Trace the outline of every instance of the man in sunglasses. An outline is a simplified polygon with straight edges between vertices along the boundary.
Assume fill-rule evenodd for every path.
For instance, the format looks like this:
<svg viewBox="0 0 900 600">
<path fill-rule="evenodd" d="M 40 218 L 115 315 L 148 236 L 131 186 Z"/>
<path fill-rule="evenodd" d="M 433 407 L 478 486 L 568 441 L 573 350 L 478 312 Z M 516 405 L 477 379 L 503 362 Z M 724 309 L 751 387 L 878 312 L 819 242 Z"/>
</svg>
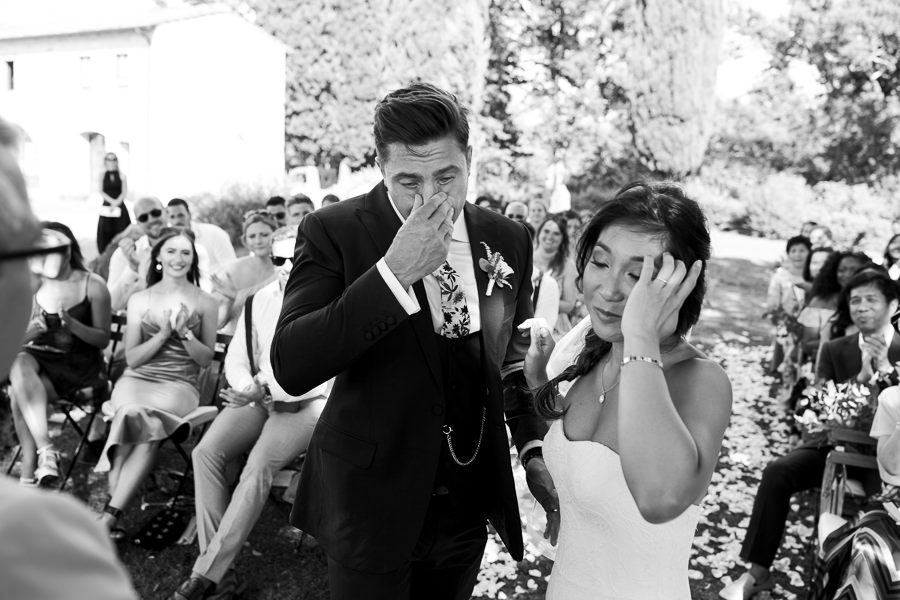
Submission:
<svg viewBox="0 0 900 600">
<path fill-rule="evenodd" d="M 12 478 L 0 477 L 0 540 L 0 578 L 3 598 L 70 598 L 75 590 L 85 597 L 108 600 L 137 598 L 104 530 L 89 511 L 72 497 L 19 486 Z M 6 379 L 11 365 L 20 348 L 32 307 L 33 285 L 44 269 L 56 264 L 67 246 L 51 235 L 44 236 L 29 206 L 24 179 L 13 154 L 16 138 L 11 126 L 0 118 L 0 315 L 0 380 Z"/>
<path fill-rule="evenodd" d="M 273 196 L 268 199 L 266 203 L 266 210 L 276 222 L 277 227 L 280 228 L 288 224 L 286 202 L 284 198 L 280 196 Z"/>
<path fill-rule="evenodd" d="M 291 396 L 279 386 L 273 374 L 270 359 L 270 347 L 283 299 L 284 288 L 291 270 L 296 231 L 285 228 L 275 233 L 271 257 L 279 278 L 252 296 L 241 315 L 224 363 L 226 378 L 231 387 L 220 392 L 224 407 L 193 452 L 197 519 L 200 554 L 193 566 L 190 578 L 184 581 L 170 600 L 192 600 L 203 597 L 220 599 L 231 598 L 238 585 L 233 564 L 264 507 L 275 474 L 306 449 L 325 402 L 326 383 L 322 384 L 299 396 Z M 230 463 L 248 455 L 239 483 L 229 496 L 227 471 Z"/>
<path fill-rule="evenodd" d="M 113 311 L 124 310 L 129 296 L 143 288 L 143 279 L 149 266 L 150 250 L 159 238 L 166 224 L 164 210 L 161 202 L 155 197 L 142 197 L 134 205 L 137 228 L 144 234 L 135 240 L 131 237 L 126 237 L 119 242 L 119 247 L 113 254 L 110 260 L 108 283 L 110 291 Z"/>
</svg>

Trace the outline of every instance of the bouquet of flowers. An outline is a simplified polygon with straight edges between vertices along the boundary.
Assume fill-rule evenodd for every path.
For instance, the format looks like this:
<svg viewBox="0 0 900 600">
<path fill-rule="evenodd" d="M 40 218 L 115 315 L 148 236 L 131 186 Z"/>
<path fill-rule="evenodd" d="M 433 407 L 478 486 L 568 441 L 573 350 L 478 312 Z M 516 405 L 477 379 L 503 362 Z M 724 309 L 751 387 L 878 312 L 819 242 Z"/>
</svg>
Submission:
<svg viewBox="0 0 900 600">
<path fill-rule="evenodd" d="M 823 386 L 812 386 L 807 388 L 798 402 L 796 420 L 802 431 L 811 436 L 822 434 L 828 429 L 834 427 L 843 427 L 867 432 L 874 417 L 874 410 L 870 402 L 870 391 L 868 387 L 853 381 L 836 384 L 829 380 Z"/>
</svg>

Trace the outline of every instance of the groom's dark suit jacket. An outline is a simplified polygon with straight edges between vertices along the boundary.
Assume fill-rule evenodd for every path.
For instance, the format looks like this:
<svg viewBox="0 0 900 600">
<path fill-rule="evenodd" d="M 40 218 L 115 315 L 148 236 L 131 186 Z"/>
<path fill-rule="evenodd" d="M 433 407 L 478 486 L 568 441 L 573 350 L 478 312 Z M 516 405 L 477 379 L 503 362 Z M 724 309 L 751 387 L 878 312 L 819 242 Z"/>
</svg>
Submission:
<svg viewBox="0 0 900 600">
<path fill-rule="evenodd" d="M 441 450 L 445 393 L 438 348 L 423 282 L 412 285 L 422 310 L 413 315 L 406 314 L 374 265 L 386 252 L 401 224 L 389 202 L 382 182 L 367 194 L 338 203 L 306 216 L 301 223 L 293 265 L 272 347 L 272 362 L 277 380 L 288 393 L 299 395 L 331 377 L 337 378 L 312 438 L 291 517 L 292 524 L 316 537 L 328 555 L 349 568 L 372 572 L 392 571 L 407 562 L 419 537 L 432 493 Z M 532 315 L 532 247 L 525 227 L 502 216 L 466 202 L 464 210 L 479 294 L 487 418 L 481 451 L 489 466 L 483 493 L 490 520 L 514 558 L 521 561 L 523 550 L 520 521 L 510 463 L 506 423 L 518 448 L 546 434 L 546 423 L 535 415 L 520 370 L 501 378 L 501 374 L 522 363 L 529 342 L 514 327 Z M 482 240 L 502 255 L 514 272 L 508 279 L 512 288 L 495 286 L 491 295 L 486 297 L 488 277 L 477 261 L 486 255 Z"/>
</svg>

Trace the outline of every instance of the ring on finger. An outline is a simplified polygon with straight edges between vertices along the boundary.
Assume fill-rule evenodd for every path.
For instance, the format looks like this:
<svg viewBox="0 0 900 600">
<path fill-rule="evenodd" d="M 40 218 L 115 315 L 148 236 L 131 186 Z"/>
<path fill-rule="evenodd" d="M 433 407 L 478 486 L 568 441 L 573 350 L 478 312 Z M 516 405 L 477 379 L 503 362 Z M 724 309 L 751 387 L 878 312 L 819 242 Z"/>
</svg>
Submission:
<svg viewBox="0 0 900 600">
<path fill-rule="evenodd" d="M 662 282 L 664 286 L 669 284 L 669 280 L 658 276 L 656 280 Z"/>
</svg>

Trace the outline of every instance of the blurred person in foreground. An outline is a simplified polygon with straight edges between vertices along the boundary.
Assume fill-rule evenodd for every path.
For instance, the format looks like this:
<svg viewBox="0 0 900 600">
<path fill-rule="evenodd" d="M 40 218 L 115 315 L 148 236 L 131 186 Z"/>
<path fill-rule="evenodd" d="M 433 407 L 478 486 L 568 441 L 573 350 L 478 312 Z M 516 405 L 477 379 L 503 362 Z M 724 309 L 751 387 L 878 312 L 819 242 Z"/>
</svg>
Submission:
<svg viewBox="0 0 900 600">
<path fill-rule="evenodd" d="M 370 192 L 309 215 L 301 222 L 294 262 L 272 348 L 272 365 L 277 380 L 289 394 L 300 395 L 336 376 L 335 383 L 311 440 L 291 518 L 292 524 L 315 537 L 327 554 L 330 595 L 333 600 L 463 600 L 471 597 L 487 541 L 487 522 L 491 523 L 515 560 L 523 559 L 522 530 L 510 460 L 507 424 L 525 469 L 531 491 L 546 510 L 556 510 L 556 499 L 539 451 L 546 425 L 535 412 L 521 372 L 529 335 L 515 328 L 531 317 L 531 247 L 525 228 L 501 215 L 466 202 L 471 156 L 467 112 L 454 95 L 425 82 L 389 93 L 376 105 L 374 130 L 378 164 L 384 178 Z"/>
<path fill-rule="evenodd" d="M 84 597 L 99 600 L 136 600 L 137 596 L 105 533 L 88 509 L 71 497 L 19 486 L 9 477 L 0 477 L 0 573 L 3 597 L 20 599 L 71 598 L 75 590 Z M 11 126 L 0 118 L 0 313 L 0 379 L 5 378 L 21 345 L 29 319 L 35 287 L 48 261 L 59 264 L 68 249 L 56 238 L 42 236 L 40 227 L 30 209 L 24 179 L 13 154 L 16 140 Z"/>
<path fill-rule="evenodd" d="M 674 184 L 636 182 L 623 187 L 612 200 L 603 204 L 586 227 L 578 247 L 576 265 L 579 287 L 589 314 L 589 324 L 560 341 L 560 353 L 567 354 L 566 344 L 581 348 L 575 358 L 548 372 L 554 341 L 548 328 L 536 326 L 526 360 L 525 375 L 540 413 L 552 423 L 543 445 L 546 463 L 559 493 L 560 513 L 549 516 L 547 536 L 559 544 L 547 592 L 547 600 L 690 600 L 688 568 L 693 538 L 730 415 L 733 388 L 724 369 L 683 338 L 699 318 L 706 288 L 705 272 L 711 246 L 705 218 L 698 204 Z"/>
<path fill-rule="evenodd" d="M 275 381 L 270 360 L 271 343 L 283 300 L 284 288 L 292 267 L 296 233 L 286 228 L 281 230 L 272 246 L 271 259 L 277 270 L 278 279 L 260 290 L 245 304 L 225 360 L 225 376 L 231 387 L 220 392 L 224 407 L 193 451 L 197 519 L 200 554 L 193 566 L 191 575 L 179 588 L 170 600 L 230 599 L 241 589 L 233 565 L 247 538 L 262 512 L 275 474 L 307 448 L 319 415 L 325 403 L 325 382 L 299 397 L 288 395 Z M 246 456 L 246 463 L 233 493 L 229 493 L 226 471 L 229 463 Z"/>
</svg>

